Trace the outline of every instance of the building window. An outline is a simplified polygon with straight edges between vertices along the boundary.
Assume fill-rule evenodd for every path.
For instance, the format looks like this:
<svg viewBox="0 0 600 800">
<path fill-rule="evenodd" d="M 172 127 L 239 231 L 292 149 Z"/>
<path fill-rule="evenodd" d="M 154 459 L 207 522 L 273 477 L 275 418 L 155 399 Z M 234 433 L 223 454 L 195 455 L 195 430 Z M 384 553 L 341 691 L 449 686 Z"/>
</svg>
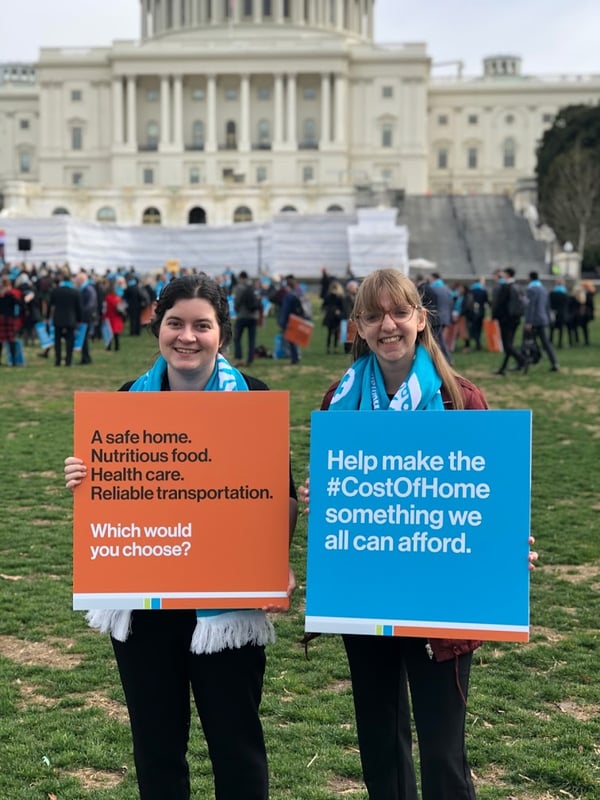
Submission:
<svg viewBox="0 0 600 800">
<path fill-rule="evenodd" d="M 30 128 L 30 124 L 29 120 L 25 119 L 21 119 L 19 122 L 19 126 L 21 130 L 26 130 Z"/>
<path fill-rule="evenodd" d="M 270 100 L 271 96 L 271 91 L 270 87 L 266 86 L 259 86 L 257 92 L 258 100 L 264 101 L 266 100 Z"/>
<path fill-rule="evenodd" d="M 237 88 L 227 88 L 224 93 L 225 99 L 225 100 L 230 101 L 234 101 L 238 99 L 238 92 Z"/>
<path fill-rule="evenodd" d="M 448 169 L 448 150 L 445 148 L 440 148 L 437 153 L 437 165 L 438 169 Z"/>
<path fill-rule="evenodd" d="M 71 181 L 72 185 L 77 187 L 83 185 L 83 173 L 80 171 L 74 171 L 71 176 Z"/>
<path fill-rule="evenodd" d="M 193 149 L 198 150 L 203 150 L 205 143 L 205 131 L 204 124 L 202 120 L 195 120 L 192 125 L 192 145 Z"/>
<path fill-rule="evenodd" d="M 63 207 L 57 207 L 52 211 L 52 215 L 59 216 L 69 216 L 70 214 L 69 210 L 67 208 Z"/>
<path fill-rule="evenodd" d="M 71 128 L 71 150 L 83 150 L 83 129 L 79 126 L 75 126 Z"/>
<path fill-rule="evenodd" d="M 262 183 L 267 181 L 267 167 L 263 166 L 258 166 L 256 170 L 256 183 Z"/>
<path fill-rule="evenodd" d="M 240 206 L 234 210 L 233 221 L 234 223 L 245 222 L 251 222 L 253 218 L 251 210 L 245 206 Z"/>
<path fill-rule="evenodd" d="M 505 117 L 505 122 L 507 125 L 511 125 L 515 122 L 515 118 L 513 114 L 507 114 Z"/>
<path fill-rule="evenodd" d="M 151 224 L 161 224 L 161 216 L 160 212 L 157 208 L 153 207 L 149 207 L 144 210 L 142 217 L 142 224 L 146 225 Z"/>
<path fill-rule="evenodd" d="M 146 185 L 154 185 L 154 168 L 143 168 L 143 183 Z"/>
<path fill-rule="evenodd" d="M 263 17 L 270 17 L 272 14 L 272 0 L 262 0 L 263 13 Z"/>
<path fill-rule="evenodd" d="M 309 149 L 314 149 L 317 145 L 317 128 L 315 120 L 311 118 L 303 120 L 303 137 L 302 146 Z"/>
<path fill-rule="evenodd" d="M 115 223 L 117 218 L 115 210 L 111 207 L 106 206 L 99 209 L 96 215 L 96 220 L 100 222 L 111 223 Z"/>
<path fill-rule="evenodd" d="M 514 168 L 516 163 L 516 155 L 515 140 L 511 138 L 505 140 L 503 148 L 503 168 Z"/>
<path fill-rule="evenodd" d="M 438 125 L 443 126 L 449 125 L 448 124 L 448 115 L 444 114 L 440 114 L 437 119 Z"/>
<path fill-rule="evenodd" d="M 259 149 L 268 149 L 271 143 L 270 126 L 269 121 L 265 119 L 261 119 L 258 123 L 258 143 Z"/>
<path fill-rule="evenodd" d="M 159 143 L 159 125 L 155 121 L 151 121 L 147 123 L 146 130 L 146 150 L 157 150 Z"/>
<path fill-rule="evenodd" d="M 197 167 L 191 167 L 189 171 L 189 184 L 200 184 L 200 169 Z"/>
<path fill-rule="evenodd" d="M 146 100 L 152 103 L 159 102 L 160 97 L 160 93 L 158 89 L 154 88 L 151 88 L 146 91 Z"/>
<path fill-rule="evenodd" d="M 192 89 L 191 97 L 193 101 L 197 102 L 204 101 L 205 97 L 205 92 L 203 88 L 196 87 Z"/>
<path fill-rule="evenodd" d="M 243 17 L 253 17 L 253 0 L 244 0 L 243 7 Z"/>
<path fill-rule="evenodd" d="M 326 213 L 340 213 L 344 211 L 344 209 L 340 206 L 336 204 L 332 204 L 326 209 Z"/>
<path fill-rule="evenodd" d="M 234 121 L 228 121 L 226 124 L 226 140 L 225 149 L 231 150 L 233 149 L 237 149 L 236 124 Z"/>
<path fill-rule="evenodd" d="M 550 124 L 552 123 L 554 119 L 554 115 L 550 113 L 544 113 L 542 116 L 542 122 L 545 124 Z"/>
<path fill-rule="evenodd" d="M 470 169 L 477 169 L 478 163 L 478 151 L 476 147 L 469 147 L 467 151 L 467 167 Z"/>
<path fill-rule="evenodd" d="M 381 143 L 382 147 L 387 148 L 391 148 L 393 145 L 393 130 L 391 125 L 384 125 L 382 129 L 381 139 Z"/>
<path fill-rule="evenodd" d="M 304 165 L 302 171 L 302 179 L 304 183 L 306 183 L 314 180 L 314 166 Z"/>
<path fill-rule="evenodd" d="M 475 114 L 469 114 L 467 120 L 469 125 L 477 125 L 478 123 L 478 116 Z"/>
<path fill-rule="evenodd" d="M 291 205 L 284 205 L 286 206 L 282 207 L 280 213 L 297 213 L 297 208 Z"/>
<path fill-rule="evenodd" d="M 303 88 L 303 98 L 306 100 L 315 100 L 317 96 L 317 89 L 313 86 L 307 86 Z"/>
<path fill-rule="evenodd" d="M 387 85 L 382 87 L 382 97 L 385 99 L 392 99 L 394 95 L 394 91 L 392 86 Z"/>
<path fill-rule="evenodd" d="M 31 170 L 31 158 L 30 153 L 26 151 L 19 152 L 19 172 L 22 174 L 29 174 Z"/>
<path fill-rule="evenodd" d="M 76 90 L 71 90 L 70 96 L 71 100 L 71 102 L 81 102 L 82 100 L 82 91 L 78 89 L 74 89 Z"/>
</svg>

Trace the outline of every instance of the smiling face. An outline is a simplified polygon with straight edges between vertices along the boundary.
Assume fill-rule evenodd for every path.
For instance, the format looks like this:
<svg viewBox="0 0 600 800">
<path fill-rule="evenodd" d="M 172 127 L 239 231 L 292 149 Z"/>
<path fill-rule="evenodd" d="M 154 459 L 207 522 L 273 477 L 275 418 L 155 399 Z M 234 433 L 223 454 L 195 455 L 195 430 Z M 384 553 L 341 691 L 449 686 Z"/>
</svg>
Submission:
<svg viewBox="0 0 600 800">
<path fill-rule="evenodd" d="M 376 356 L 384 373 L 386 367 L 401 367 L 407 370 L 410 369 L 416 346 L 417 334 L 426 327 L 426 315 L 422 307 L 414 308 L 414 313 L 408 315 L 408 319 L 400 320 L 401 314 L 396 312 L 405 311 L 410 307 L 406 299 L 393 297 L 388 289 L 382 289 L 377 297 L 377 306 L 366 308 L 358 315 L 357 322 L 358 333 L 366 342 L 369 348 Z M 377 316 L 376 312 L 386 312 L 381 320 L 372 324 L 366 324 L 370 316 Z"/>
<path fill-rule="evenodd" d="M 206 384 L 214 368 L 216 359 L 222 343 L 221 331 L 215 309 L 209 301 L 203 298 L 179 299 L 163 316 L 158 333 L 158 341 L 161 354 L 167 362 L 170 376 L 174 373 L 189 378 L 193 376 L 198 378 L 202 387 Z"/>
</svg>

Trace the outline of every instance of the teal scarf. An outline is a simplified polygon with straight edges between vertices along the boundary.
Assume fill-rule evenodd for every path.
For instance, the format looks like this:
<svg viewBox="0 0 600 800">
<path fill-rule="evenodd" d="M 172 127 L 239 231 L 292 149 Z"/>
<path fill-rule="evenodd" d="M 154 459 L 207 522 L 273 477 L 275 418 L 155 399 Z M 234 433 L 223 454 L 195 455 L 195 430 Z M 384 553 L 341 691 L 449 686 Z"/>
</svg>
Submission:
<svg viewBox="0 0 600 800">
<path fill-rule="evenodd" d="M 441 382 L 428 352 L 422 345 L 417 345 L 414 359 L 409 374 L 390 401 L 386 392 L 384 379 L 377 359 L 373 353 L 366 354 L 357 360 L 349 369 L 342 378 L 331 401 L 330 410 L 443 410 L 443 403 L 440 391 Z"/>
<path fill-rule="evenodd" d="M 230 364 L 222 355 L 218 354 L 213 371 L 204 391 L 248 391 L 247 385 L 241 373 Z M 163 379 L 167 369 L 167 361 L 160 355 L 152 367 L 143 375 L 134 381 L 129 391 L 161 391 Z"/>
</svg>

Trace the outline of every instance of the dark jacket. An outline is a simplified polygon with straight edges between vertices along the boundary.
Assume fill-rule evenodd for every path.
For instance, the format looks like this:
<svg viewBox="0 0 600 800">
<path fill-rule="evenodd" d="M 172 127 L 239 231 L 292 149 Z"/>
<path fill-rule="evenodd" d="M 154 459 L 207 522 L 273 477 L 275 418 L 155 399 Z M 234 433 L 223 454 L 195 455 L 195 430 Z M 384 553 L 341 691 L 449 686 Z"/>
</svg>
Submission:
<svg viewBox="0 0 600 800">
<path fill-rule="evenodd" d="M 52 319 L 55 328 L 75 328 L 79 323 L 83 321 L 83 313 L 80 295 L 79 291 L 73 287 L 62 284 L 53 289 L 50 295 L 47 316 L 48 320 Z"/>
<path fill-rule="evenodd" d="M 428 642 L 436 661 L 444 661 L 475 650 L 483 643 L 479 640 L 474 640 L 429 638 Z M 472 410 L 483 410 L 488 408 L 487 402 L 483 393 L 479 388 L 464 378 L 459 376 L 458 381 L 464 401 L 465 409 Z M 339 380 L 327 390 L 321 405 L 321 410 L 328 410 L 333 395 L 339 383 Z M 445 409 L 453 410 L 450 398 L 442 387 L 442 397 Z"/>
</svg>

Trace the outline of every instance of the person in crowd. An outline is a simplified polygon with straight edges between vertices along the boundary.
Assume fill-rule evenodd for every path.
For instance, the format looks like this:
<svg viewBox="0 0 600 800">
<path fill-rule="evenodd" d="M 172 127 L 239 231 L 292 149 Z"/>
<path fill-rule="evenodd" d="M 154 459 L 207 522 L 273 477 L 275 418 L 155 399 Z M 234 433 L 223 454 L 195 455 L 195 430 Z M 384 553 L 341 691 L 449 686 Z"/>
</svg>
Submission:
<svg viewBox="0 0 600 800">
<path fill-rule="evenodd" d="M 446 345 L 445 329 L 452 323 L 453 296 L 450 290 L 443 280 L 438 272 L 432 272 L 429 277 L 429 289 L 434 298 L 437 320 L 436 324 L 439 329 L 439 334 L 438 343 L 449 364 L 452 364 L 452 357 Z"/>
<path fill-rule="evenodd" d="M 327 329 L 326 350 L 328 354 L 337 352 L 339 343 L 341 322 L 345 317 L 344 292 L 342 285 L 336 279 L 329 282 L 329 288 L 322 303 L 323 319 L 323 324 Z"/>
<path fill-rule="evenodd" d="M 119 312 L 119 307 L 122 301 L 116 290 L 115 280 L 113 279 L 108 281 L 104 297 L 103 314 L 103 319 L 107 320 L 110 326 L 112 333 L 112 339 L 106 347 L 107 350 L 112 350 L 114 345 L 115 352 L 120 350 L 120 337 L 123 332 L 125 323 L 123 314 Z"/>
<path fill-rule="evenodd" d="M 474 640 L 432 639 L 359 635 L 343 635 L 350 668 L 362 768 L 369 800 L 418 800 L 411 740 L 411 704 L 419 745 L 422 800 L 473 800 L 475 795 L 465 747 L 466 706 L 472 653 L 482 643 Z M 360 285 L 353 309 L 358 332 L 353 345 L 353 364 L 340 381 L 332 385 L 323 398 L 321 409 L 333 412 L 340 410 L 439 411 L 454 409 L 487 409 L 487 402 L 480 389 L 456 373 L 448 363 L 434 337 L 419 292 L 411 280 L 396 269 L 380 269 L 371 273 Z M 309 503 L 309 482 L 300 487 L 300 498 Z M 538 554 L 529 554 L 531 567 Z"/>
<path fill-rule="evenodd" d="M 129 335 L 138 337 L 141 333 L 141 321 L 142 311 L 148 303 L 146 294 L 141 291 L 137 276 L 130 274 L 127 280 L 127 284 L 123 293 L 123 299 L 127 306 L 127 310 L 129 322 Z"/>
<path fill-rule="evenodd" d="M 352 347 L 352 340 L 355 324 L 352 318 L 354 303 L 359 284 L 356 279 L 351 279 L 346 283 L 344 295 L 344 318 L 347 322 L 347 328 L 346 335 L 343 342 L 344 350 L 344 354 L 350 354 Z"/>
<path fill-rule="evenodd" d="M 7 276 L 1 278 L 0 289 L 0 364 L 3 346 L 6 343 L 12 366 L 17 366 L 17 326 L 19 302 L 14 292 L 11 279 Z"/>
<path fill-rule="evenodd" d="M 90 278 L 85 270 L 81 270 L 75 277 L 75 284 L 80 292 L 82 311 L 82 320 L 87 326 L 83 338 L 81 350 L 81 358 L 80 363 L 83 365 L 91 364 L 92 360 L 89 348 L 89 343 L 92 337 L 97 321 L 98 298 L 94 281 Z"/>
<path fill-rule="evenodd" d="M 470 285 L 470 291 L 472 298 L 472 302 L 470 310 L 467 315 L 468 334 L 470 340 L 474 341 L 476 350 L 481 350 L 481 343 L 483 324 L 489 300 L 487 291 L 485 287 L 485 282 L 483 278 L 479 278 Z"/>
<path fill-rule="evenodd" d="M 294 314 L 303 318 L 304 314 L 300 297 L 300 288 L 296 280 L 293 275 L 287 275 L 283 287 L 284 289 L 278 314 L 278 324 L 283 334 L 287 326 L 290 314 Z M 287 347 L 290 355 L 290 363 L 294 365 L 298 364 L 300 360 L 300 355 L 298 345 L 293 342 L 286 342 Z"/>
<path fill-rule="evenodd" d="M 31 346 L 36 344 L 37 338 L 35 331 L 36 324 L 42 321 L 42 313 L 40 299 L 35 287 L 32 281 L 32 277 L 26 273 L 22 273 L 15 282 L 15 288 L 19 290 L 21 296 L 20 303 L 22 320 L 21 333 L 24 346 Z"/>
<path fill-rule="evenodd" d="M 554 335 L 557 334 L 557 347 L 562 350 L 563 344 L 563 332 L 566 327 L 568 331 L 567 323 L 568 311 L 567 313 L 568 299 L 568 292 L 564 278 L 560 277 L 555 279 L 554 285 L 549 295 L 549 302 L 551 314 L 550 341 L 554 346 Z"/>
<path fill-rule="evenodd" d="M 589 324 L 595 317 L 594 301 L 595 287 L 591 281 L 582 281 L 574 286 L 571 294 L 570 313 L 571 317 L 569 331 L 571 344 L 579 344 L 579 332 L 581 331 L 583 342 L 586 346 L 590 344 L 589 329 Z"/>
<path fill-rule="evenodd" d="M 234 329 L 234 356 L 236 360 L 236 366 L 249 366 L 254 362 L 257 327 L 260 313 L 261 300 L 258 292 L 246 271 L 242 270 L 239 274 L 234 293 L 234 307 L 236 314 Z M 244 365 L 242 350 L 242 338 L 245 330 L 248 335 L 248 356 Z"/>
<path fill-rule="evenodd" d="M 74 287 L 69 270 L 65 267 L 61 270 L 59 284 L 53 288 L 50 294 L 47 313 L 47 321 L 52 320 L 54 327 L 54 338 L 55 366 L 60 366 L 62 359 L 62 340 L 65 340 L 65 366 L 71 367 L 75 335 L 77 325 L 83 321 L 83 313 L 80 292 Z"/>
<path fill-rule="evenodd" d="M 526 293 L 527 299 L 525 310 L 524 330 L 528 333 L 532 334 L 535 339 L 540 341 L 542 348 L 549 358 L 551 366 L 551 371 L 560 371 L 556 355 L 549 338 L 550 312 L 548 293 L 539 279 L 538 271 L 531 271 L 529 275 L 529 282 Z"/>
<path fill-rule="evenodd" d="M 507 267 L 499 276 L 493 296 L 492 305 L 492 318 L 498 320 L 504 353 L 502 362 L 495 374 L 500 375 L 505 375 L 511 356 L 516 362 L 515 370 L 522 370 L 525 365 L 525 360 L 513 343 L 524 312 L 524 303 L 520 290 L 515 281 L 515 270 L 511 267 Z"/>
<path fill-rule="evenodd" d="M 265 664 L 265 645 L 274 639 L 273 625 L 262 610 L 189 611 L 185 610 L 93 611 L 88 614 L 90 625 L 112 635 L 112 642 L 130 716 L 140 800 L 190 800 L 189 768 L 186 757 L 190 722 L 190 686 L 207 742 L 214 776 L 215 800 L 268 800 L 268 775 L 265 745 L 259 714 Z M 267 385 L 236 370 L 222 355 L 232 336 L 227 297 L 214 280 L 197 274 L 174 279 L 164 287 L 157 302 L 151 330 L 158 339 L 160 355 L 148 372 L 121 387 L 121 391 L 242 391 L 267 390 Z M 75 492 L 86 481 L 87 467 L 76 455 L 65 459 L 66 488 Z M 289 528 L 290 539 L 295 526 L 297 510 L 296 493 L 290 473 Z M 295 589 L 295 577 L 290 569 L 288 595 Z"/>
<path fill-rule="evenodd" d="M 329 291 L 330 284 L 334 278 L 329 273 L 326 267 L 324 265 L 321 269 L 321 273 L 319 295 L 321 301 L 324 301 Z"/>
</svg>

